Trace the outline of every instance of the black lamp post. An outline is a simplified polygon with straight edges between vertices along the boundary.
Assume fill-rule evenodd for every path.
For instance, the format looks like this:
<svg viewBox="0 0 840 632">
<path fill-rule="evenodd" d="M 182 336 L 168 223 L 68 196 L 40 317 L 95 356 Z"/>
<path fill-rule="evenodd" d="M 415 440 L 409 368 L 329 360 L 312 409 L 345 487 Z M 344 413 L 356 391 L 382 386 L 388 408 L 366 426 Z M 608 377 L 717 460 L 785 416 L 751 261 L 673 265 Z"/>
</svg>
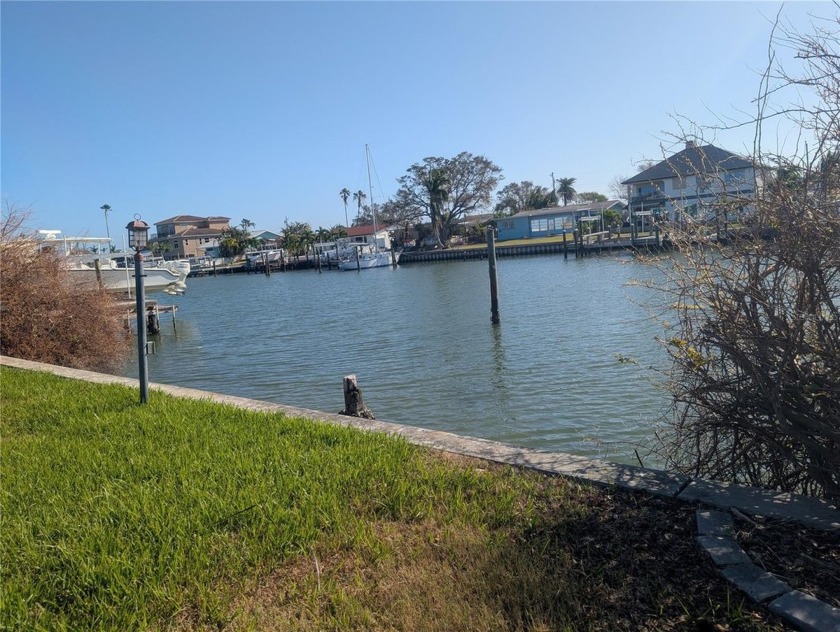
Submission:
<svg viewBox="0 0 840 632">
<path fill-rule="evenodd" d="M 148 402 L 148 368 L 146 352 L 147 342 L 145 323 L 145 300 L 143 266 L 143 257 L 140 251 L 147 246 L 149 225 L 142 221 L 137 213 L 134 221 L 129 223 L 127 227 L 129 238 L 128 243 L 130 248 L 134 249 L 136 304 L 137 329 L 140 394 L 140 404 Z"/>
</svg>

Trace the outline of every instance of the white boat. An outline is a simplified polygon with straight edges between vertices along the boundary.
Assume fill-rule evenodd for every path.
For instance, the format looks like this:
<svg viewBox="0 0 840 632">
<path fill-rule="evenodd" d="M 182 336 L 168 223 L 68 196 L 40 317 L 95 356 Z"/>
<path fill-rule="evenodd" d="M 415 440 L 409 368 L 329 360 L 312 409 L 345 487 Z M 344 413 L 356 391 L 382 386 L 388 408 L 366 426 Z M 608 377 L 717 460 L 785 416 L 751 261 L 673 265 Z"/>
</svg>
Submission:
<svg viewBox="0 0 840 632">
<path fill-rule="evenodd" d="M 370 252 L 359 252 L 357 257 L 350 257 L 339 262 L 338 267 L 342 270 L 357 270 L 380 267 L 386 267 L 398 263 L 401 252 L 395 251 L 374 249 Z"/>
<path fill-rule="evenodd" d="M 389 266 L 398 264 L 400 252 L 380 249 L 377 242 L 378 225 L 375 205 L 373 201 L 371 177 L 370 172 L 370 152 L 369 147 L 366 143 L 365 148 L 369 190 L 374 230 L 373 235 L 374 243 L 370 245 L 362 244 L 348 244 L 356 248 L 355 256 L 340 260 L 338 264 L 339 270 L 358 270 Z M 367 246 L 370 252 L 361 252 Z"/>
<path fill-rule="evenodd" d="M 88 256 L 68 256 L 68 272 L 76 284 L 96 284 L 109 292 L 130 294 L 135 291 L 136 283 L 134 272 L 134 253 L 115 252 Z M 143 266 L 144 290 L 148 293 L 163 292 L 169 294 L 183 294 L 186 288 L 186 279 L 190 271 L 190 263 L 181 259 L 177 261 L 150 261 Z"/>
<path fill-rule="evenodd" d="M 75 286 L 101 287 L 109 292 L 131 294 L 135 291 L 134 252 L 108 252 L 111 242 L 110 238 L 78 237 L 58 237 L 59 231 L 39 231 L 43 236 L 39 244 L 39 250 L 49 249 L 65 257 L 66 267 Z M 190 272 L 190 263 L 185 260 L 166 261 L 150 257 L 144 261 L 143 271 L 145 293 L 164 292 L 170 294 L 183 294 L 186 288 L 186 279 Z M 91 247 L 97 252 L 90 252 Z"/>
</svg>

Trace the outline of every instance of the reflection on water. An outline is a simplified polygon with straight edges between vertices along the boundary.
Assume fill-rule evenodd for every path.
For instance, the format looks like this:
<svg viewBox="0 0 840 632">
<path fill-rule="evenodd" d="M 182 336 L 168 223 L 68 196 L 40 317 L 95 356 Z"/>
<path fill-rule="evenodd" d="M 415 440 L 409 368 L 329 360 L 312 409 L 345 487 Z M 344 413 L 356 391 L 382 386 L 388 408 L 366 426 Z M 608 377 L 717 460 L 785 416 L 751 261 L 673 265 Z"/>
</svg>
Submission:
<svg viewBox="0 0 840 632">
<path fill-rule="evenodd" d="M 491 326 L 487 262 L 453 262 L 351 272 L 299 272 L 270 275 L 236 275 L 190 279 L 186 296 L 165 299 L 179 306 L 176 332 L 165 315 L 155 354 L 149 358 L 150 380 L 335 412 L 343 407 L 342 376 L 355 372 L 368 404 L 379 418 L 532 447 L 636 461 L 628 444 L 648 437 L 668 406 L 664 393 L 651 382 L 652 368 L 663 368 L 666 357 L 654 340 L 659 328 L 641 304 L 645 289 L 628 285 L 635 278 L 645 278 L 656 272 L 626 256 L 574 260 L 545 256 L 500 260 L 498 266 L 501 325 Z M 136 376 L 136 361 L 130 361 L 123 374 Z"/>
</svg>

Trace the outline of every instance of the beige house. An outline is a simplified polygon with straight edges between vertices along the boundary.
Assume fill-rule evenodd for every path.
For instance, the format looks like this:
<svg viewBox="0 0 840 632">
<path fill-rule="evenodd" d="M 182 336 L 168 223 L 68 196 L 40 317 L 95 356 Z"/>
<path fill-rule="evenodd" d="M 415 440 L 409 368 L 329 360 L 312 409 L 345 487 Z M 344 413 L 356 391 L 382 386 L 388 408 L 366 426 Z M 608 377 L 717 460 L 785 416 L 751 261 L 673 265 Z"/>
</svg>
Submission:
<svg viewBox="0 0 840 632">
<path fill-rule="evenodd" d="M 722 207 L 735 212 L 736 217 L 750 212 L 761 180 L 753 161 L 712 145 L 700 145 L 688 140 L 683 150 L 622 182 L 627 187 L 630 213 L 633 217 L 653 216 L 658 219 L 672 221 L 687 216 L 701 221 L 716 215 L 716 211 Z"/>
<path fill-rule="evenodd" d="M 206 217 L 200 217 L 189 215 L 180 215 L 155 223 L 156 233 L 149 241 L 149 246 L 154 250 L 160 250 L 165 259 L 175 259 L 205 256 L 207 250 L 218 248 L 222 231 L 229 227 L 230 218 L 214 216 Z"/>
</svg>

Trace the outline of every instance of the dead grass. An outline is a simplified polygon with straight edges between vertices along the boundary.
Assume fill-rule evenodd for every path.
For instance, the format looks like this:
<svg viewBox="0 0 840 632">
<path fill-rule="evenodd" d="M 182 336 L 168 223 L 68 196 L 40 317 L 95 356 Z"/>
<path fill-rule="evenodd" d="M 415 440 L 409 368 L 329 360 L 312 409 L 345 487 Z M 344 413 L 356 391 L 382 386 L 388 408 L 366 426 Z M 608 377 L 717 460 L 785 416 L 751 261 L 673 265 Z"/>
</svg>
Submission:
<svg viewBox="0 0 840 632">
<path fill-rule="evenodd" d="M 705 554 L 694 543 L 694 508 L 682 502 L 636 494 L 599 489 L 522 472 L 538 480 L 538 514 L 519 524 L 494 527 L 426 519 L 421 522 L 379 521 L 369 525 L 355 541 L 338 541 L 326 534 L 313 550 L 305 551 L 277 568 L 266 569 L 241 588 L 226 629 L 286 631 L 307 630 L 507 630 L 539 632 L 553 630 L 785 630 L 785 625 L 729 586 Z M 447 457 L 452 467 L 495 468 L 483 462 Z"/>
</svg>

